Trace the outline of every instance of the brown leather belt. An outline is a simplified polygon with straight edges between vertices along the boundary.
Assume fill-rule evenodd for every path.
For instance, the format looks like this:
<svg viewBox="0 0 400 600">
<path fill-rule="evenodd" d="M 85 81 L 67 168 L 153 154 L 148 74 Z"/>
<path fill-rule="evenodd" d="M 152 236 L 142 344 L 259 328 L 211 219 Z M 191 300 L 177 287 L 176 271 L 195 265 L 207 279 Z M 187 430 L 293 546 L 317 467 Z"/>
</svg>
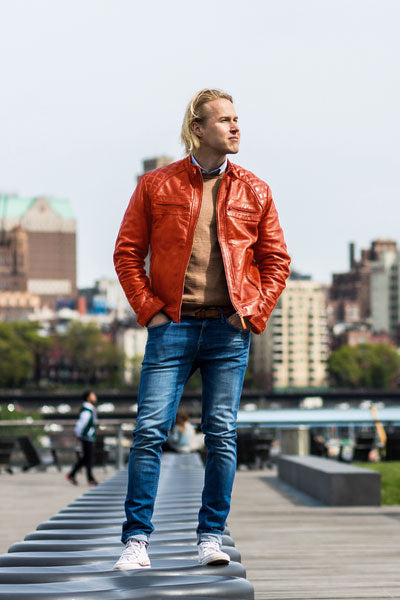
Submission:
<svg viewBox="0 0 400 600">
<path fill-rule="evenodd" d="M 219 318 L 221 309 L 224 315 L 232 315 L 235 311 L 231 308 L 227 307 L 225 308 L 202 308 L 195 311 L 191 313 L 182 313 L 181 315 L 182 317 L 189 316 L 194 317 L 198 319 L 215 318 Z"/>
</svg>

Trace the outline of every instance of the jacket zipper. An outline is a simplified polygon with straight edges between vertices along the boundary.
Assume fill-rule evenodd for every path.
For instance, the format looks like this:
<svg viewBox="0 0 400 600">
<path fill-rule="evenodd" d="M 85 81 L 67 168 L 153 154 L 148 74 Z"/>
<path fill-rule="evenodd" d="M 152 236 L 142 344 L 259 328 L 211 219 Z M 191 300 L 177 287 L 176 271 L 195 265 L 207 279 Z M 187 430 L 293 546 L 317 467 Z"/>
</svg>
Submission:
<svg viewBox="0 0 400 600">
<path fill-rule="evenodd" d="M 173 206 L 186 207 L 186 205 L 185 203 L 173 202 L 167 202 L 157 201 L 159 202 L 154 205 L 156 209 L 157 206 L 168 206 L 166 207 Z"/>
<path fill-rule="evenodd" d="M 235 309 L 237 315 L 239 316 L 243 329 L 248 329 L 245 322 L 242 314 L 238 311 L 237 307 L 233 301 L 231 293 L 230 284 L 228 277 L 228 273 L 225 254 L 225 250 L 222 245 L 220 240 L 220 236 L 219 234 L 221 229 L 220 225 L 219 216 L 219 212 L 220 196 L 222 185 L 225 175 L 224 176 L 221 182 L 220 187 L 218 191 L 216 203 L 216 210 L 217 232 L 217 236 L 218 240 L 221 250 L 221 254 L 223 261 L 228 291 L 229 295 L 232 305 Z"/>
<path fill-rule="evenodd" d="M 228 210 L 240 212 L 244 212 L 252 214 L 256 214 L 256 211 L 249 209 L 245 207 L 236 208 L 235 206 L 231 206 Z"/>
</svg>

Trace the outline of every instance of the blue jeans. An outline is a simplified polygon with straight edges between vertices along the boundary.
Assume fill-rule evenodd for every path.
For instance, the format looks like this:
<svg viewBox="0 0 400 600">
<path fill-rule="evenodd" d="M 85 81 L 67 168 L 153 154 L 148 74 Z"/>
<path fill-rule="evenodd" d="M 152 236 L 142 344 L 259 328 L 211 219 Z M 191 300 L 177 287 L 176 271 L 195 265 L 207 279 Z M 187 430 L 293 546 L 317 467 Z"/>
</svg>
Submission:
<svg viewBox="0 0 400 600">
<path fill-rule="evenodd" d="M 125 504 L 126 520 L 123 524 L 122 543 L 132 537 L 139 540 L 147 540 L 154 528 L 151 522 L 158 484 L 160 469 L 161 447 L 174 423 L 178 406 L 185 383 L 196 369 L 200 369 L 202 381 L 202 418 L 201 425 L 208 451 L 205 472 L 205 479 L 197 533 L 198 540 L 221 540 L 230 506 L 231 493 L 236 469 L 236 419 L 248 357 L 250 344 L 250 332 L 233 327 L 222 313 L 220 318 L 199 320 L 193 317 L 183 317 L 180 323 L 169 322 L 149 327 L 138 395 L 138 415 L 133 444 L 130 451 L 128 487 Z"/>
</svg>

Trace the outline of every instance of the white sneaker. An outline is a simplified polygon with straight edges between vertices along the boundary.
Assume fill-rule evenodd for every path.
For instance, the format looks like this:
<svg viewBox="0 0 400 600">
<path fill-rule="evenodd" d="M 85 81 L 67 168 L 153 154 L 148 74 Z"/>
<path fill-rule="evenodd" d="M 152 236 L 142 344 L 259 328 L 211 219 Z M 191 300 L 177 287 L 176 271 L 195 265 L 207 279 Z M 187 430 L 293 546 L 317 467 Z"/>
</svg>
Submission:
<svg viewBox="0 0 400 600">
<path fill-rule="evenodd" d="M 147 542 L 140 540 L 140 541 L 129 538 L 126 543 L 125 547 L 118 561 L 113 565 L 113 569 L 124 570 L 129 570 L 146 568 L 150 568 L 151 566 L 150 560 L 147 551 Z"/>
<path fill-rule="evenodd" d="M 205 541 L 198 544 L 199 560 L 202 566 L 210 564 L 215 565 L 220 565 L 229 564 L 230 560 L 230 556 L 226 553 L 222 551 L 219 543 L 215 541 Z"/>
</svg>

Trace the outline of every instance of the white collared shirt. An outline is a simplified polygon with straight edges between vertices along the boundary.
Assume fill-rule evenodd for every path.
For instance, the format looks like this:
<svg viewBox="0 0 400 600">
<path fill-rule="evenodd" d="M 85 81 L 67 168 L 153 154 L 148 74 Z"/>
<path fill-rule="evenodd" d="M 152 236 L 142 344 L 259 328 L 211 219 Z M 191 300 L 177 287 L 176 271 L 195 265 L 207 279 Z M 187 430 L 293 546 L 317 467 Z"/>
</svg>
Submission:
<svg viewBox="0 0 400 600">
<path fill-rule="evenodd" d="M 200 167 L 202 175 L 203 174 L 208 175 L 213 174 L 217 175 L 222 173 L 226 170 L 227 166 L 227 157 L 225 160 L 220 166 L 215 169 L 208 171 L 201 166 L 192 154 L 191 156 L 191 160 L 192 164 L 193 164 Z"/>
</svg>

